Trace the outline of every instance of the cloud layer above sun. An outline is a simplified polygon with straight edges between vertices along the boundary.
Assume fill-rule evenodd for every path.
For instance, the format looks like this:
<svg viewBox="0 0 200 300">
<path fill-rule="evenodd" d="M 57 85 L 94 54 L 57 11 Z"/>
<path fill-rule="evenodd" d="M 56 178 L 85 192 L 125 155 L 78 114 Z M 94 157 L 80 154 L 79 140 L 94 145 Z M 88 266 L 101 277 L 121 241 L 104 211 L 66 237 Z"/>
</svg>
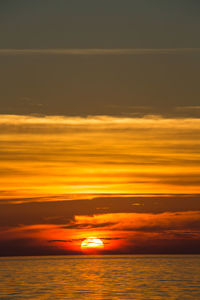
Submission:
<svg viewBox="0 0 200 300">
<path fill-rule="evenodd" d="M 105 116 L 83 118 L 57 117 L 40 117 L 1 115 L 0 127 L 1 147 L 0 149 L 1 167 L 0 173 L 1 179 L 1 198 L 18 198 L 22 200 L 23 196 L 43 195 L 80 194 L 84 193 L 89 194 L 107 193 L 111 194 L 160 193 L 199 193 L 200 155 L 200 119 L 166 119 L 157 117 L 141 118 L 117 118 Z"/>
</svg>

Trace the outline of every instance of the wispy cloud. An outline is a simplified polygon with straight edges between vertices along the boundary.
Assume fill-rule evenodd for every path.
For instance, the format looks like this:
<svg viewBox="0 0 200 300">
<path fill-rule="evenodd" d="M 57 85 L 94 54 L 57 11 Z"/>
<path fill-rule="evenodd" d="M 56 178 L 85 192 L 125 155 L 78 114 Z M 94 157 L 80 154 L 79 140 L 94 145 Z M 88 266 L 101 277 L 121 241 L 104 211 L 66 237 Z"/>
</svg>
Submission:
<svg viewBox="0 0 200 300">
<path fill-rule="evenodd" d="M 149 48 L 144 48 L 116 49 L 64 49 L 51 48 L 47 49 L 0 49 L 0 55 L 160 55 L 171 54 L 192 53 L 200 53 L 200 48 Z"/>
<path fill-rule="evenodd" d="M 102 129 L 108 126 L 115 129 L 120 128 L 120 129 L 135 128 L 159 128 L 167 129 L 169 128 L 174 129 L 178 128 L 193 129 L 199 129 L 200 119 L 198 118 L 165 118 L 161 116 L 155 115 L 149 115 L 142 117 L 119 117 L 103 115 L 95 116 L 81 117 L 55 116 L 51 116 L 43 115 L 45 116 L 23 115 L 10 115 L 2 114 L 0 117 L 0 130 L 2 126 L 9 126 L 29 127 L 33 125 L 40 127 L 50 126 L 54 131 L 56 127 L 60 129 L 62 125 L 63 131 L 70 127 L 65 126 L 82 126 L 82 128 L 87 127 L 91 130 L 92 128 L 87 126 L 96 126 Z"/>
<path fill-rule="evenodd" d="M 161 214 L 139 214 L 135 213 L 123 214 L 119 213 L 102 215 L 86 216 L 76 216 L 75 218 L 74 227 L 75 225 L 79 228 L 88 228 L 88 223 L 92 227 L 101 227 L 102 221 L 114 230 L 132 231 L 157 232 L 164 232 L 168 230 L 182 230 L 186 231 L 191 230 L 197 230 L 199 235 L 200 229 L 200 212 L 189 211 L 187 212 L 178 212 L 174 213 L 168 212 Z"/>
<path fill-rule="evenodd" d="M 105 193 L 113 194 L 126 193 L 130 194 L 141 193 L 196 193 L 200 192 L 199 182 L 200 166 L 200 118 L 164 118 L 155 116 L 140 118 L 130 118 L 102 116 L 91 116 L 86 118 L 76 117 L 45 116 L 41 117 L 9 115 L 1 115 L 0 122 L 0 135 L 1 143 L 0 154 L 1 168 L 0 175 L 1 179 L 0 188 L 10 191 L 10 198 L 22 197 L 24 195 L 31 198 L 38 195 L 88 194 Z M 0 198 L 5 199 L 5 193 Z"/>
<path fill-rule="evenodd" d="M 189 111 L 187 110 L 192 111 L 200 111 L 200 106 L 196 105 L 192 105 L 194 106 L 180 106 L 176 107 L 176 110 L 181 111 Z"/>
</svg>

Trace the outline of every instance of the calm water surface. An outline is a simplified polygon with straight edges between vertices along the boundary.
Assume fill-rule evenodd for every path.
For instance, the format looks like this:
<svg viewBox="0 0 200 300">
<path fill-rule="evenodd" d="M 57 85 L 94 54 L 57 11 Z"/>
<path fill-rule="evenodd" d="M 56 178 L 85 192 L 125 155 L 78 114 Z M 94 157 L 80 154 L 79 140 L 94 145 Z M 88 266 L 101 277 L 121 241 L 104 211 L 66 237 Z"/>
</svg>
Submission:
<svg viewBox="0 0 200 300">
<path fill-rule="evenodd" d="M 94 300 L 99 299 L 136 299 L 200 299 L 200 256 L 159 256 L 155 255 L 141 256 L 136 256 L 71 256 L 37 257 L 26 257 L 0 258 L 0 299 L 77 299 L 90 299 Z"/>
</svg>

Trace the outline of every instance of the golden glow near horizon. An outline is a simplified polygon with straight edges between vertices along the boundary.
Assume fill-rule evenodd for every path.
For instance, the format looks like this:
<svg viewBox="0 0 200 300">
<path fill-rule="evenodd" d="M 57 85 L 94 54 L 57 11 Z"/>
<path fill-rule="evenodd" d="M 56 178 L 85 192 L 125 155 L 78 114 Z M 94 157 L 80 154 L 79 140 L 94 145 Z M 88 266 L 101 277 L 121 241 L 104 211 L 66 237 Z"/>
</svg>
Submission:
<svg viewBox="0 0 200 300">
<path fill-rule="evenodd" d="M 140 118 L 130 118 L 102 116 L 93 116 L 85 118 L 77 117 L 67 117 L 51 116 L 41 117 L 10 115 L 2 115 L 0 121 L 0 133 L 1 145 L 0 152 L 1 162 L 0 179 L 1 199 L 29 198 L 35 196 L 64 195 L 99 194 L 103 194 L 170 193 L 199 193 L 200 155 L 200 119 L 188 119 L 164 118 L 155 116 Z"/>
</svg>

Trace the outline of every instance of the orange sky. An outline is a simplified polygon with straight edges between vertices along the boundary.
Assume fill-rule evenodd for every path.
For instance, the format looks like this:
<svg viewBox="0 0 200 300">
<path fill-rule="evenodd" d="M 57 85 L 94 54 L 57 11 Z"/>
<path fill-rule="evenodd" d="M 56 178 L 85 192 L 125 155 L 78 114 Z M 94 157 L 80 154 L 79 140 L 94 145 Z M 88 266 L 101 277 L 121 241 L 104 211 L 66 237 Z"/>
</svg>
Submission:
<svg viewBox="0 0 200 300">
<path fill-rule="evenodd" d="M 200 123 L 199 119 L 165 119 L 160 117 L 138 118 L 118 118 L 104 116 L 100 117 L 77 118 L 63 117 L 43 117 L 1 116 L 0 126 L 1 147 L 0 151 L 1 159 L 1 189 L 10 193 L 1 195 L 0 197 L 17 198 L 37 196 L 72 194 L 95 194 L 102 193 L 117 194 L 121 193 L 130 194 L 139 193 L 143 194 L 150 193 L 182 193 L 184 187 L 184 193 L 199 193 L 200 155 L 199 149 Z"/>
<path fill-rule="evenodd" d="M 0 155 L 1 159 L 0 182 L 0 229 L 1 245 L 0 254 L 66 254 L 81 253 L 81 241 L 90 236 L 97 236 L 105 243 L 101 253 L 157 253 L 198 252 L 200 228 L 199 201 L 200 147 L 200 120 L 195 118 L 181 119 L 150 116 L 143 118 L 132 118 L 101 116 L 84 118 L 76 117 L 41 117 L 10 115 L 2 115 L 0 122 L 0 136 L 1 142 Z"/>
</svg>

